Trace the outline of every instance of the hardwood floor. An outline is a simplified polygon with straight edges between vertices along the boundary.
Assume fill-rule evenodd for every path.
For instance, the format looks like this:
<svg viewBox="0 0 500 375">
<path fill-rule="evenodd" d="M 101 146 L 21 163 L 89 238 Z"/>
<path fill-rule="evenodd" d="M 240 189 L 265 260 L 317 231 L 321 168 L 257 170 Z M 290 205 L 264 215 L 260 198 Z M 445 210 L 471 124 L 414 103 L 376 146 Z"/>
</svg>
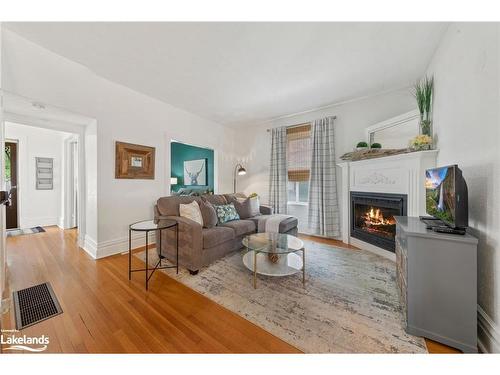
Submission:
<svg viewBox="0 0 500 375">
<path fill-rule="evenodd" d="M 7 238 L 7 257 L 9 286 L 12 291 L 47 281 L 51 283 L 65 313 L 23 330 L 22 334 L 30 336 L 49 335 L 50 341 L 47 352 L 84 353 L 301 353 L 296 348 L 160 272 L 155 273 L 151 280 L 149 293 L 145 291 L 143 273 L 135 273 L 129 282 L 127 275 L 127 255 L 117 255 L 96 261 L 76 245 L 76 230 L 61 230 L 56 227 L 48 227 L 44 233 Z M 12 310 L 1 319 L 1 329 L 16 329 Z M 428 342 L 430 352 L 452 352 L 451 348 Z M 346 247 L 338 241 L 315 239 L 339 246 Z"/>
</svg>

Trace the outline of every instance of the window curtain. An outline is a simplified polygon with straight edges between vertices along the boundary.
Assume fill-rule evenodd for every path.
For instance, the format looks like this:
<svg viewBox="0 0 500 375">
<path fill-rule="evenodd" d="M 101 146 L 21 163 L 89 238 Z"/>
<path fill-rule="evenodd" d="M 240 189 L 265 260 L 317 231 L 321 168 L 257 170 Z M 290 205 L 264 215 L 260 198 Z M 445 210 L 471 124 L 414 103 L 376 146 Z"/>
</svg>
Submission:
<svg viewBox="0 0 500 375">
<path fill-rule="evenodd" d="M 315 234 L 327 237 L 336 237 L 340 235 L 339 215 L 336 184 L 336 174 L 334 148 L 334 116 L 313 121 L 311 131 L 311 138 L 312 152 L 310 174 L 308 218 L 310 230 Z"/>
<path fill-rule="evenodd" d="M 287 147 L 287 130 L 284 126 L 280 128 L 275 128 L 271 130 L 271 157 L 270 166 L 269 189 L 269 201 L 274 213 L 278 213 L 285 214 L 287 210 L 287 159 L 286 155 Z"/>
</svg>

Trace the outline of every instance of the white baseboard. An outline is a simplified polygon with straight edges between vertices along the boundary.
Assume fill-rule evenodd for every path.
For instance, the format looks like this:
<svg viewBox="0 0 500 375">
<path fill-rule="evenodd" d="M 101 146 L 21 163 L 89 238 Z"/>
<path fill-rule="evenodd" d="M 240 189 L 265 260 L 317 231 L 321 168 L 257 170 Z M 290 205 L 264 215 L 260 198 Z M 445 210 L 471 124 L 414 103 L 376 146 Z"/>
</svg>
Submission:
<svg viewBox="0 0 500 375">
<path fill-rule="evenodd" d="M 59 218 L 57 217 L 44 217 L 26 218 L 22 217 L 21 219 L 20 217 L 20 227 L 23 229 L 30 228 L 38 226 L 44 227 L 46 226 L 50 226 L 59 225 Z"/>
<path fill-rule="evenodd" d="M 128 251 L 129 245 L 129 240 L 127 235 L 127 237 L 105 241 L 99 242 L 97 248 L 97 254 L 96 258 L 98 259 L 113 255 L 122 253 Z M 132 249 L 145 246 L 145 234 L 133 234 L 131 244 Z M 149 235 L 148 244 L 155 244 L 155 233 Z"/>
<path fill-rule="evenodd" d="M 478 315 L 478 346 L 482 353 L 500 353 L 500 328 L 482 308 L 479 304 L 477 307 Z"/>
<path fill-rule="evenodd" d="M 349 237 L 349 243 L 352 245 L 364 250 L 366 250 L 376 254 L 390 260 L 394 262 L 396 261 L 396 258 L 395 253 L 389 251 L 378 247 L 358 239 L 353 237 Z"/>
<path fill-rule="evenodd" d="M 97 243 L 94 239 L 87 235 L 85 235 L 82 248 L 94 259 L 98 258 L 97 257 L 97 250 L 98 248 Z"/>
</svg>

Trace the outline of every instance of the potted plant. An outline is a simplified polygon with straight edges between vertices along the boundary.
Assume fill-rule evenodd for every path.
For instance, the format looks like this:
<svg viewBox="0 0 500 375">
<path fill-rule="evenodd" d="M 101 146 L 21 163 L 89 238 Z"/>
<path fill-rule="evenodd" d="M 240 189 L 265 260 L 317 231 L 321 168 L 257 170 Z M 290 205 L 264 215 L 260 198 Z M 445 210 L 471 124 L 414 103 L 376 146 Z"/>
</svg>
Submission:
<svg viewBox="0 0 500 375">
<path fill-rule="evenodd" d="M 413 150 L 417 151 L 430 150 L 432 145 L 432 138 L 428 135 L 423 134 L 415 137 L 410 141 L 410 148 Z"/>
<path fill-rule="evenodd" d="M 368 149 L 368 145 L 367 142 L 361 141 L 360 143 L 359 141 L 356 147 L 356 150 L 359 151 Z"/>
<path fill-rule="evenodd" d="M 414 95 L 416 99 L 418 108 L 420 113 L 420 134 L 431 136 L 431 127 L 432 123 L 431 118 L 431 111 L 433 92 L 433 85 L 434 77 L 426 77 L 425 78 L 417 82 L 414 87 Z"/>
<path fill-rule="evenodd" d="M 381 149 L 382 147 L 383 146 L 379 143 L 372 143 L 370 146 L 371 149 Z"/>
</svg>

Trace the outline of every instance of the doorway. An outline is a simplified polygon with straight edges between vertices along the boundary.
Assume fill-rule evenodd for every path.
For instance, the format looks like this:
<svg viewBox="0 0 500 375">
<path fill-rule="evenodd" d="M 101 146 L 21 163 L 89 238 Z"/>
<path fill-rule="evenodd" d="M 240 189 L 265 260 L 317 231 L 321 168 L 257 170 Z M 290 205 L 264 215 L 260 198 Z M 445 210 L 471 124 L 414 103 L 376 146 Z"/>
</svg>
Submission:
<svg viewBox="0 0 500 375">
<path fill-rule="evenodd" d="M 18 143 L 14 141 L 5 141 L 5 176 L 6 190 L 9 194 L 9 203 L 6 207 L 6 229 L 15 229 L 19 227 L 18 218 L 18 201 L 17 197 L 18 171 Z"/>
</svg>

